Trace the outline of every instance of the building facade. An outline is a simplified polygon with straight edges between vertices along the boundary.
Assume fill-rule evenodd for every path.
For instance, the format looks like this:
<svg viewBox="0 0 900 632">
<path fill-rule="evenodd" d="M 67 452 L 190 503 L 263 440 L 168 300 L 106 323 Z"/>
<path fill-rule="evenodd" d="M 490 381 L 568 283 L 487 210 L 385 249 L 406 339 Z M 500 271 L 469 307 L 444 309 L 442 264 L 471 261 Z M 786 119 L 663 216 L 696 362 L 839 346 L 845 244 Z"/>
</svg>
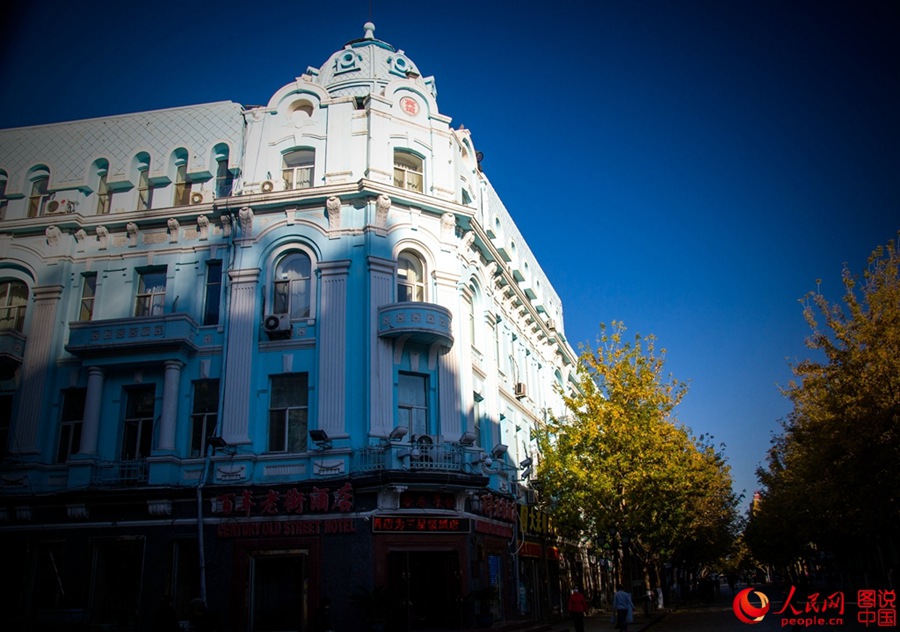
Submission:
<svg viewBox="0 0 900 632">
<path fill-rule="evenodd" d="M 321 599 L 328 598 L 337 629 L 359 629 L 364 621 L 384 619 L 396 630 L 472 628 L 483 611 L 496 618 L 546 618 L 559 607 L 559 554 L 529 482 L 538 457 L 530 431 L 551 412 L 562 413 L 558 391 L 569 379 L 576 357 L 563 334 L 562 304 L 480 166 L 471 135 L 438 110 L 434 79 L 422 76 L 406 53 L 375 37 L 371 23 L 363 35 L 276 92 L 263 108 L 224 102 L 0 131 L 0 543 L 9 569 L 2 616 L 17 629 L 58 629 L 91 623 L 117 629 L 145 629 L 167 594 L 183 620 L 195 599 L 204 600 L 226 630 L 308 630 Z"/>
</svg>

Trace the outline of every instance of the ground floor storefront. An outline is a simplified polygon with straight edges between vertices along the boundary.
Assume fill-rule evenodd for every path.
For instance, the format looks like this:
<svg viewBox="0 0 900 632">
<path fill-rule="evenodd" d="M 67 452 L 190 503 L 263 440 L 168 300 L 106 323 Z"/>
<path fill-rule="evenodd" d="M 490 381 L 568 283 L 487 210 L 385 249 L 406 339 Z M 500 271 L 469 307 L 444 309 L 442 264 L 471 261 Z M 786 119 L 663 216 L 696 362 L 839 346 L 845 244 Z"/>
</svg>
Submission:
<svg viewBox="0 0 900 632">
<path fill-rule="evenodd" d="M 339 630 L 385 629 L 400 632 L 478 627 L 488 621 L 559 617 L 562 589 L 557 551 L 548 533 L 526 532 L 521 519 L 528 510 L 511 498 L 476 486 L 374 484 L 347 479 L 273 486 L 219 486 L 200 489 L 95 490 L 7 503 L 7 519 L 0 524 L 0 549 L 6 568 L 0 606 L 3 630 L 150 630 L 155 620 L 167 611 L 185 624 L 199 615 L 200 600 L 222 630 L 268 632 L 309 631 L 325 603 L 332 626 Z"/>
</svg>

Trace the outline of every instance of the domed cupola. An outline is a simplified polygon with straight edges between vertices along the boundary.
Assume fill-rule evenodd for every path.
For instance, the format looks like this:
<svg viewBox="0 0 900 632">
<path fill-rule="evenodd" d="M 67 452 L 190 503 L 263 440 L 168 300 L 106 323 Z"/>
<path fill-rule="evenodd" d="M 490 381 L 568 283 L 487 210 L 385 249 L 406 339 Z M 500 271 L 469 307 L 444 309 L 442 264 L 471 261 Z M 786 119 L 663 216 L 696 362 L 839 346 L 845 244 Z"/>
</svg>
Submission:
<svg viewBox="0 0 900 632">
<path fill-rule="evenodd" d="M 381 94 L 387 84 L 398 79 L 420 79 L 421 75 L 416 66 L 403 51 L 386 42 L 376 39 L 374 35 L 375 27 L 373 23 L 369 22 L 364 25 L 365 33 L 363 37 L 349 42 L 339 51 L 333 54 L 317 72 L 312 68 L 307 72 L 315 77 L 314 81 L 323 87 L 333 96 L 343 96 L 364 97 L 371 93 Z M 421 79 L 433 97 L 437 96 L 433 77 Z"/>
</svg>

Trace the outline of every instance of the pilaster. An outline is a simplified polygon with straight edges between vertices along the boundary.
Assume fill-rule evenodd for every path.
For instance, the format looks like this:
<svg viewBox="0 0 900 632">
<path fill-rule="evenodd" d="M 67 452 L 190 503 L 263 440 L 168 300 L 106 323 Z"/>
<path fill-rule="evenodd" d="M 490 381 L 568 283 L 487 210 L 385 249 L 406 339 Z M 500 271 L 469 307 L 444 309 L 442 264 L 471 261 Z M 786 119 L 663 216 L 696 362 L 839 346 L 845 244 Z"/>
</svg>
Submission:
<svg viewBox="0 0 900 632">
<path fill-rule="evenodd" d="M 318 349 L 319 365 L 317 390 L 318 396 L 318 427 L 332 437 L 346 436 L 345 413 L 347 354 L 347 288 L 350 260 L 319 262 L 318 269 L 320 288 L 320 300 L 317 318 L 317 324 L 319 332 Z"/>
<path fill-rule="evenodd" d="M 231 445 L 250 443 L 249 426 L 252 379 L 253 349 L 257 342 L 256 321 L 256 298 L 260 268 L 229 271 L 231 299 L 229 309 L 225 356 L 225 375 L 222 423 L 222 438 Z"/>
</svg>

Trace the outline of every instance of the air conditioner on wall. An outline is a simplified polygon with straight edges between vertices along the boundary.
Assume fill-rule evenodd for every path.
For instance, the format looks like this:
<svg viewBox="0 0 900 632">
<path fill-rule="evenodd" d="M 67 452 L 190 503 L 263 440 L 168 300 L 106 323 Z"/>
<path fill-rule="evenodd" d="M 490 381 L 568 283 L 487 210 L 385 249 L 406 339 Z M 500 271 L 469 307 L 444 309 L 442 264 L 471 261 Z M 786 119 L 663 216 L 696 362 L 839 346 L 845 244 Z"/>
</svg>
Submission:
<svg viewBox="0 0 900 632">
<path fill-rule="evenodd" d="M 274 191 L 275 185 L 274 181 L 270 180 L 264 180 L 260 185 L 260 190 L 264 193 L 268 193 Z"/>
<path fill-rule="evenodd" d="M 523 382 L 517 382 L 514 386 L 514 394 L 516 398 L 523 398 L 527 395 L 526 386 Z"/>
<path fill-rule="evenodd" d="M 190 204 L 195 205 L 210 202 L 212 201 L 212 193 L 209 191 L 196 191 L 191 193 L 190 198 Z"/>
<path fill-rule="evenodd" d="M 291 323 L 289 315 L 285 314 L 270 314 L 265 317 L 263 325 L 266 332 L 270 338 L 280 338 L 289 337 L 291 330 Z"/>
</svg>

